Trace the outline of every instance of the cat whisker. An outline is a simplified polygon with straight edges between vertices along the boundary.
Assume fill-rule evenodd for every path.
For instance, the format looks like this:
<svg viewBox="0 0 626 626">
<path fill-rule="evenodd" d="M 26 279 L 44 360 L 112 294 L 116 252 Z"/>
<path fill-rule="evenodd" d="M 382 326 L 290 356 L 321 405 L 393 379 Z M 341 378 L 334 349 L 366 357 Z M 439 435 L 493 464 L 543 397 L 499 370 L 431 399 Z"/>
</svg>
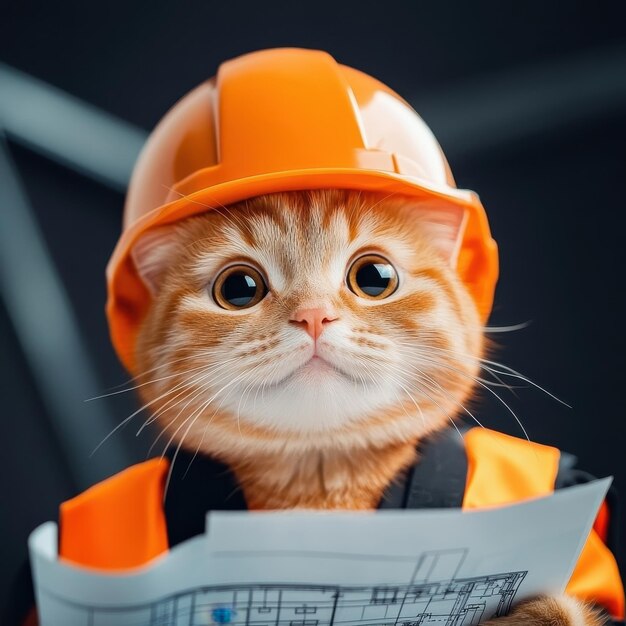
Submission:
<svg viewBox="0 0 626 626">
<path fill-rule="evenodd" d="M 497 375 L 507 376 L 521 380 L 536 388 L 566 407 L 571 408 L 573 407 L 559 398 L 521 373 L 506 365 L 481 357 L 435 346 L 421 346 L 428 351 L 451 355 L 456 358 L 469 360 L 469 361 L 480 364 L 481 368 L 488 372 L 507 387 Z M 409 332 L 404 335 L 423 340 L 426 333 L 413 333 Z M 484 383 L 489 384 L 489 380 L 479 379 Z M 404 346 L 398 346 L 399 349 Z"/>
<path fill-rule="evenodd" d="M 207 367 L 203 373 L 189 381 L 184 381 L 183 391 L 170 400 L 145 422 L 143 426 L 138 430 L 137 435 L 141 433 L 143 429 L 155 421 L 164 411 L 173 400 L 183 394 L 187 388 L 192 387 L 200 383 L 200 387 L 193 399 L 202 393 L 203 389 L 217 380 L 221 380 L 225 376 L 230 375 L 228 370 L 224 375 L 223 371 L 233 361 L 230 360 L 226 363 L 222 363 Z M 210 375 L 214 374 L 217 372 L 221 372 L 217 377 L 211 378 L 206 382 Z M 189 405 L 187 404 L 181 411 Z"/>
<path fill-rule="evenodd" d="M 454 397 L 450 392 L 445 389 L 433 378 L 427 374 L 421 369 L 414 365 L 408 363 L 408 367 L 417 372 L 419 378 L 429 381 L 428 388 L 434 392 L 438 391 L 432 385 L 436 385 L 441 393 L 452 400 L 456 404 L 466 413 L 482 428 L 484 428 L 484 426 L 476 416 L 461 402 Z"/>
<path fill-rule="evenodd" d="M 178 431 L 192 418 L 191 427 L 206 406 L 210 403 L 211 399 L 209 399 L 208 403 L 204 401 L 201 402 L 199 407 L 196 407 L 177 429 L 163 449 L 161 456 L 162 459 Z M 151 447 L 152 450 L 160 438 L 179 418 L 184 410 L 191 402 L 202 394 L 210 385 L 214 381 L 210 381 L 201 386 L 185 406 L 174 418 L 170 420 L 166 428 L 161 430 Z M 182 439 L 180 443 L 182 445 Z"/>
<path fill-rule="evenodd" d="M 189 381 L 183 380 L 182 382 L 142 405 L 136 410 L 114 427 L 91 452 L 90 457 L 94 455 L 106 441 L 116 433 L 120 429 L 131 421 L 135 417 L 152 405 L 175 392 L 182 387 L 184 388 Z M 220 363 L 218 367 L 224 365 Z"/>
<path fill-rule="evenodd" d="M 253 376 L 254 372 L 261 366 L 265 365 L 265 362 L 260 362 L 250 370 L 246 373 L 251 376 L 252 380 L 250 380 L 244 389 L 240 398 L 238 405 L 236 416 L 237 424 L 240 436 L 243 438 L 243 435 L 241 431 L 240 420 L 240 416 L 241 402 L 245 397 L 249 389 L 256 383 L 258 379 Z M 257 392 L 258 394 L 258 387 Z"/>
<path fill-rule="evenodd" d="M 210 378 L 207 382 L 208 375 L 197 380 L 191 381 L 185 388 L 191 387 L 192 391 L 188 395 L 188 402 L 168 423 L 166 428 L 160 430 L 157 436 L 151 445 L 147 455 L 149 456 L 163 434 L 175 423 L 192 401 L 198 397 L 215 382 L 224 379 L 221 375 L 216 378 Z M 171 400 L 158 410 L 158 412 L 151 416 L 144 426 L 151 424 L 168 410 L 167 407 Z M 173 410 L 186 399 L 185 396 L 168 409 Z M 193 388 L 197 383 L 201 383 L 200 386 L 195 388 L 195 394 Z M 177 394 L 177 397 L 186 393 L 186 388 L 184 392 Z"/>
<path fill-rule="evenodd" d="M 413 403 L 417 409 L 421 417 L 422 422 L 425 430 L 427 429 L 427 425 L 422 409 L 410 392 L 406 388 L 402 383 L 400 379 L 391 374 L 392 379 L 400 386 L 410 399 Z M 402 374 L 404 373 L 399 370 L 395 370 Z"/>
<path fill-rule="evenodd" d="M 426 391 L 425 391 L 420 384 L 420 392 L 424 394 L 433 404 L 439 408 L 452 424 L 459 435 L 462 439 L 462 435 L 453 419 L 447 411 Z M 392 377 L 400 386 L 418 408 L 421 416 L 423 425 L 426 431 L 429 430 L 425 420 L 423 412 L 421 408 L 411 393 L 399 382 L 397 378 L 392 375 Z M 393 368 L 400 373 L 403 374 L 406 372 L 398 368 Z"/>
<path fill-rule="evenodd" d="M 207 400 L 201 402 L 199 407 L 198 407 L 188 416 L 174 433 L 165 447 L 163 454 L 171 444 L 173 439 L 186 422 L 193 418 L 194 420 L 198 417 L 193 417 L 197 412 L 198 416 L 222 391 L 235 383 L 247 374 L 243 371 L 215 393 Z M 203 384 L 197 392 L 177 415 L 174 421 L 176 421 L 191 402 L 201 395 L 209 386 L 215 382 L 215 379 Z M 225 377 L 223 376 L 218 379 L 219 381 Z M 227 377 L 231 373 L 227 373 Z"/>
<path fill-rule="evenodd" d="M 484 428 L 483 424 L 479 421 L 471 411 L 461 402 L 455 399 L 453 395 L 450 393 L 434 379 L 419 368 L 410 364 L 409 367 L 414 368 L 422 378 L 424 378 L 430 381 L 431 385 L 436 385 L 443 394 L 447 397 L 451 399 L 466 413 L 482 428 Z"/>
<path fill-rule="evenodd" d="M 473 359 L 473 360 L 479 367 L 495 378 L 499 382 L 495 382 L 476 375 L 475 380 L 494 387 L 500 387 L 505 388 L 511 392 L 516 397 L 518 397 L 514 390 L 514 389 L 523 388 L 521 385 L 515 386 L 508 384 L 501 379 L 496 372 L 487 369 L 481 365 L 477 357 Z M 437 351 L 440 349 L 435 346 L 421 346 L 427 349 L 424 351 Z M 414 352 L 412 351 L 407 352 L 412 356 L 414 356 Z M 472 360 L 471 356 L 467 355 L 467 359 Z M 457 354 L 453 351 L 449 351 L 450 354 Z M 424 352 L 420 349 L 420 353 Z"/>
<path fill-rule="evenodd" d="M 220 372 L 226 368 L 231 363 L 230 362 L 209 365 L 205 366 L 204 371 L 190 379 L 184 379 L 170 391 L 172 393 L 180 389 L 179 393 L 172 397 L 147 419 L 137 432 L 136 436 L 140 435 L 143 429 L 155 422 L 165 411 L 173 408 L 184 401 L 184 397 L 172 406 L 171 403 L 181 396 L 185 395 L 188 389 L 193 387 L 200 383 L 202 388 L 204 384 L 210 384 L 212 380 L 218 379 L 219 380 L 221 376 Z M 210 379 L 207 383 L 203 383 L 212 375 L 216 376 Z"/>
<path fill-rule="evenodd" d="M 164 369 L 175 363 L 192 359 L 198 358 L 203 355 L 211 356 L 211 352 L 205 349 L 202 349 L 193 354 L 166 362 L 144 371 L 131 378 L 128 382 L 122 383 L 111 388 L 111 389 L 115 389 L 136 381 L 150 373 L 160 369 Z M 143 384 L 130 387 L 125 389 L 110 393 L 108 393 L 85 399 L 84 402 L 88 402 L 131 391 L 148 384 L 152 382 L 156 382 L 163 379 L 156 379 L 156 381 L 149 381 Z"/>
<path fill-rule="evenodd" d="M 378 384 L 379 388 L 382 389 L 382 386 L 378 377 L 375 373 L 371 374 L 372 370 L 369 364 L 373 364 L 380 365 L 380 358 L 377 356 L 367 354 L 359 353 L 354 357 L 358 363 L 366 369 L 370 375 L 371 382 Z M 364 386 L 366 385 L 364 378 L 360 377 Z"/>
<path fill-rule="evenodd" d="M 220 402 L 215 409 L 212 414 L 204 428 L 203 433 L 203 438 L 207 428 L 213 420 L 213 419 L 220 409 L 225 401 L 235 389 L 235 387 L 229 389 L 225 395 L 221 398 Z M 240 427 L 239 417 L 237 417 L 238 430 L 239 430 L 241 437 L 242 435 Z M 250 372 L 243 372 L 242 376 L 249 373 Z M 204 409 L 200 412 L 202 413 Z"/>
<path fill-rule="evenodd" d="M 273 380 L 275 375 L 278 370 L 281 363 L 280 359 L 275 358 L 274 366 L 271 371 L 269 376 L 264 380 L 261 390 L 261 398 L 263 402 L 265 398 L 265 391 L 268 384 L 273 384 Z M 256 401 L 256 396 L 255 399 Z"/>
<path fill-rule="evenodd" d="M 171 418 L 163 428 L 160 428 L 158 433 L 148 450 L 147 456 L 149 457 L 157 444 L 163 435 L 177 422 L 179 417 L 183 414 L 180 410 L 175 416 Z M 187 395 L 182 398 L 171 407 L 172 410 L 175 410 L 177 406 L 187 399 L 189 400 L 188 404 L 195 398 L 202 394 L 202 390 L 208 388 L 209 383 L 205 386 L 203 385 L 199 392 L 196 388 L 195 395 L 193 390 Z M 153 421 L 165 413 L 165 409 L 159 412 L 161 413 L 155 415 Z"/>
<path fill-rule="evenodd" d="M 524 375 L 510 367 L 494 361 L 480 357 L 478 357 L 436 347 L 431 347 L 428 349 L 435 351 L 448 353 L 461 358 L 471 359 L 479 362 L 486 371 L 504 376 L 507 376 L 521 380 L 533 386 L 566 407 L 571 408 L 573 407 L 553 394 Z M 499 370 L 494 368 L 500 368 Z"/>
<path fill-rule="evenodd" d="M 172 405 L 168 406 L 173 399 L 169 401 L 148 419 L 137 432 L 136 436 L 140 435 L 144 429 L 156 421 L 168 411 L 173 411 L 181 404 L 187 400 L 185 406 L 172 418 L 168 421 L 167 428 L 173 425 L 182 414 L 186 407 L 196 398 L 202 394 L 203 390 L 209 387 L 210 382 L 204 383 L 198 389 L 196 382 L 189 383 L 184 390 L 175 396 L 175 398 L 182 396 L 179 400 Z M 150 447 L 148 454 L 151 454 L 154 447 L 164 433 L 166 429 L 161 429 Z"/>
<path fill-rule="evenodd" d="M 282 363 L 281 359 L 279 357 L 275 357 L 274 366 L 271 371 L 269 376 L 266 377 L 261 386 L 261 399 L 263 403 L 265 400 L 265 393 L 268 386 L 271 387 L 276 384 L 275 378 L 276 374 L 279 370 L 279 368 Z M 253 406 L 254 408 L 256 405 L 256 399 L 257 395 L 255 393 L 255 398 Z M 277 397 L 281 397 L 280 393 Z"/>
<path fill-rule="evenodd" d="M 210 420 L 205 426 L 203 430 L 202 437 L 197 445 L 193 455 L 189 462 L 185 471 L 182 478 L 185 479 L 194 461 L 195 460 L 204 441 L 208 427 L 210 424 Z"/>
<path fill-rule="evenodd" d="M 559 403 L 568 408 L 572 409 L 572 406 L 541 386 L 529 379 L 525 376 L 515 372 L 499 372 L 483 364 L 490 362 L 481 360 L 483 369 L 493 374 L 498 374 L 521 380 L 528 383 L 532 386 L 541 391 Z"/>
<path fill-rule="evenodd" d="M 504 326 L 492 326 L 494 327 L 486 326 L 482 326 L 481 329 L 483 332 L 490 333 L 500 333 L 511 332 L 527 328 L 532 323 L 532 319 L 527 321 L 512 325 Z"/>
<path fill-rule="evenodd" d="M 205 367 L 205 365 L 200 365 L 184 372 L 178 372 L 166 375 L 125 389 L 97 396 L 84 400 L 84 402 L 89 402 L 130 392 L 146 386 L 160 382 L 182 375 L 197 371 Z"/>
<path fill-rule="evenodd" d="M 92 451 L 89 456 L 93 456 L 106 441 L 114 434 L 137 415 L 147 408 L 175 391 L 176 391 L 176 386 L 175 388 L 167 391 L 155 398 L 144 404 L 114 427 L 99 443 Z"/>
<path fill-rule="evenodd" d="M 371 371 L 369 366 L 365 362 L 361 361 L 361 366 L 365 368 L 369 375 L 370 381 L 375 383 L 378 387 L 382 394 L 382 385 L 379 380 L 378 382 L 375 377 L 371 375 Z M 357 369 L 357 375 L 359 379 L 361 385 L 364 389 L 367 385 L 365 379 L 361 373 Z"/>
<path fill-rule="evenodd" d="M 526 430 L 518 416 L 513 410 L 496 392 L 492 390 L 490 386 L 486 385 L 469 374 L 434 359 L 430 359 L 421 354 L 419 358 L 424 359 L 424 358 L 432 364 L 433 364 L 455 370 L 470 379 L 475 381 L 479 385 L 485 389 L 495 397 L 507 410 L 515 419 L 523 433 L 526 439 L 530 442 L 530 439 Z"/>
<path fill-rule="evenodd" d="M 188 417 L 181 424 L 172 435 L 166 445 L 163 453 L 160 458 L 162 458 L 176 436 L 188 421 L 190 421 L 189 425 L 180 439 L 173 456 L 165 483 L 163 499 L 165 501 L 174 466 L 182 445 L 187 435 L 197 419 L 216 397 L 225 389 L 233 385 L 246 375 L 245 371 L 223 386 L 195 411 Z"/>
<path fill-rule="evenodd" d="M 217 411 L 214 411 L 211 417 L 207 422 L 203 430 L 202 435 L 194 453 L 188 464 L 188 465 L 183 475 L 183 479 L 186 477 L 193 463 L 196 458 L 203 443 L 208 429 L 212 422 L 215 416 Z"/>
</svg>

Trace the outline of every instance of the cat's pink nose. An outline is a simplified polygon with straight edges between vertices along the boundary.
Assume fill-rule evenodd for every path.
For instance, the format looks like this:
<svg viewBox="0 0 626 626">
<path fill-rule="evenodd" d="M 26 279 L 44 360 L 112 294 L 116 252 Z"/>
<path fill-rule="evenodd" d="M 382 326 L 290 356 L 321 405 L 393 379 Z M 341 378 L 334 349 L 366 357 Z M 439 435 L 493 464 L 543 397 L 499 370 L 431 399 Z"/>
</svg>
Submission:
<svg viewBox="0 0 626 626">
<path fill-rule="evenodd" d="M 305 308 L 296 310 L 290 318 L 290 321 L 305 324 L 307 333 L 315 340 L 321 335 L 325 324 L 338 319 L 337 315 L 332 309 L 321 307 L 319 308 Z"/>
</svg>

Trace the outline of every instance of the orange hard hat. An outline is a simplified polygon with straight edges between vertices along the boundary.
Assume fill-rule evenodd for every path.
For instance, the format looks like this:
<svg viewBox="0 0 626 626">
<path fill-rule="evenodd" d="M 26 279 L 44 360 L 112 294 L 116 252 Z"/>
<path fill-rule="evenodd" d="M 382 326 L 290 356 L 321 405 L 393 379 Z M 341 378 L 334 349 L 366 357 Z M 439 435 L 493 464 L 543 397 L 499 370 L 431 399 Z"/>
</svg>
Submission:
<svg viewBox="0 0 626 626">
<path fill-rule="evenodd" d="M 137 329 L 150 304 L 150 294 L 137 273 L 130 252 L 136 242 L 148 229 L 168 224 L 205 211 L 262 194 L 281 191 L 328 188 L 354 189 L 408 195 L 443 205 L 453 204 L 465 209 L 464 229 L 456 267 L 477 305 L 484 322 L 490 313 L 498 271 L 497 246 L 491 237 L 485 211 L 475 192 L 457 189 L 442 150 L 428 127 L 406 101 L 379 81 L 359 71 L 337 63 L 329 54 L 317 50 L 281 48 L 249 53 L 221 64 L 216 76 L 191 91 L 168 112 L 149 137 L 134 170 L 127 195 L 122 234 L 107 268 L 108 292 L 107 313 L 113 344 L 121 360 L 132 373 Z"/>
</svg>

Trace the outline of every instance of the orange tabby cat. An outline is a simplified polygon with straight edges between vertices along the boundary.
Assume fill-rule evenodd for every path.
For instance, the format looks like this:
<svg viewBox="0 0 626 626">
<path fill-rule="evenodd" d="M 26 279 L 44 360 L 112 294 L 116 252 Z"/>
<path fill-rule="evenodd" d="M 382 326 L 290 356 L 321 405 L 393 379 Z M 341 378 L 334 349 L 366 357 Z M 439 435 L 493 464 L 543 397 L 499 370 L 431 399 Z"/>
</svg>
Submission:
<svg viewBox="0 0 626 626">
<path fill-rule="evenodd" d="M 424 436 L 444 428 L 461 411 L 466 411 L 486 344 L 475 304 L 454 271 L 462 214 L 454 207 L 446 213 L 401 197 L 344 191 L 324 190 L 267 195 L 204 214 L 146 234 L 133 251 L 134 260 L 155 302 L 139 334 L 136 359 L 147 380 L 139 389 L 167 441 L 222 460 L 234 470 L 249 508 L 374 509 L 393 478 L 416 461 L 416 443 Z M 594 610 L 565 595 L 523 603 L 497 623 L 594 625 L 602 622 Z"/>
</svg>

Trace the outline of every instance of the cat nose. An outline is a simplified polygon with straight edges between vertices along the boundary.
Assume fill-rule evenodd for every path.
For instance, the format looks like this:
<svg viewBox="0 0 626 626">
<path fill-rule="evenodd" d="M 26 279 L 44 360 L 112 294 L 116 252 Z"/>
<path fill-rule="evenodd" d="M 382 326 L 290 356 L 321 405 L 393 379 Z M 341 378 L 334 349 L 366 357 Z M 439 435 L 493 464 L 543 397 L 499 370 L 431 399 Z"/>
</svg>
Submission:
<svg viewBox="0 0 626 626">
<path fill-rule="evenodd" d="M 302 323 L 306 324 L 306 332 L 315 340 L 320 336 L 326 324 L 339 318 L 331 308 L 318 307 L 320 308 L 304 308 L 296 310 L 290 318 L 290 322 Z"/>
</svg>

